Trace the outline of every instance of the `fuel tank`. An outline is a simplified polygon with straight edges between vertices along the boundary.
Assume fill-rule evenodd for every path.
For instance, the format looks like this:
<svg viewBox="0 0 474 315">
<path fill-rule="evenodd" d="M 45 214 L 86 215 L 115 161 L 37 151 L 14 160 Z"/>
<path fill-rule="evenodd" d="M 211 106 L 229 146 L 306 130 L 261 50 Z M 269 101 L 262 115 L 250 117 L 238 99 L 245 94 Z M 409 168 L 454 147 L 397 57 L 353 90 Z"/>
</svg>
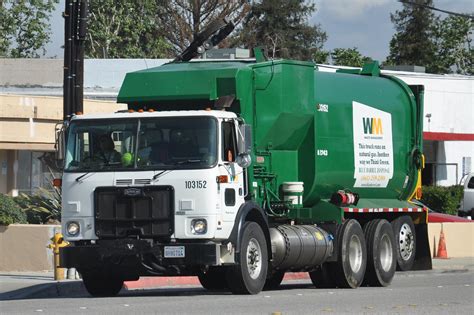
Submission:
<svg viewBox="0 0 474 315">
<path fill-rule="evenodd" d="M 324 230 L 318 227 L 310 225 L 282 225 L 270 229 L 271 244 L 273 257 L 273 267 L 280 270 L 299 270 L 310 269 L 323 263 L 330 257 L 333 251 L 333 237 Z"/>
</svg>

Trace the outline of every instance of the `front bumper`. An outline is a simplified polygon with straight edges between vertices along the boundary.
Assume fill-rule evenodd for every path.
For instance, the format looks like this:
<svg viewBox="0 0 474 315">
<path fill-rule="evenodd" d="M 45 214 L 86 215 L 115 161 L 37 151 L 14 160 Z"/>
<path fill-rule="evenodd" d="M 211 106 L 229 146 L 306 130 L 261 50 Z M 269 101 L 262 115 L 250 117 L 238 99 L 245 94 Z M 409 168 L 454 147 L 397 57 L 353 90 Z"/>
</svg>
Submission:
<svg viewBox="0 0 474 315">
<path fill-rule="evenodd" d="M 194 269 L 195 270 L 202 266 L 210 266 L 219 264 L 219 259 L 220 245 L 212 242 L 198 243 L 181 243 L 153 244 L 146 240 L 120 239 L 122 240 L 99 241 L 95 244 L 79 245 L 71 245 L 60 249 L 60 266 L 64 268 L 75 268 L 82 272 L 104 272 L 119 273 L 132 278 L 143 275 L 181 275 L 192 274 Z M 184 248 L 184 257 L 174 258 L 165 257 L 165 247 Z"/>
</svg>

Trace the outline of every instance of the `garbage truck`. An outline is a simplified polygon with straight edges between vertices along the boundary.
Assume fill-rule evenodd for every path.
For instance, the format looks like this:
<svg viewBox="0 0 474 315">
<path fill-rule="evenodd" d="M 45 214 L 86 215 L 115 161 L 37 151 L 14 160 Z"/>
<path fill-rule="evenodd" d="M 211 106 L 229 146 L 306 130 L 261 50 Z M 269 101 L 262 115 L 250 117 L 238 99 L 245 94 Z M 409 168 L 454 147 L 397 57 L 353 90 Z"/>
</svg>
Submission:
<svg viewBox="0 0 474 315">
<path fill-rule="evenodd" d="M 192 60 L 229 32 L 229 22 L 224 20 L 213 30 L 198 35 L 190 47 L 173 61 L 161 66 L 126 74 L 116 101 L 128 105 L 128 110 L 107 114 L 71 114 L 58 134 L 58 155 L 63 157 L 62 194 L 62 231 L 70 245 L 61 249 L 61 267 L 78 269 L 89 293 L 94 296 L 116 296 L 125 281 L 133 281 L 142 276 L 197 276 L 203 287 L 209 290 L 227 290 L 237 294 L 256 294 L 265 289 L 278 288 L 286 272 L 307 272 L 316 287 L 356 288 L 362 285 L 387 286 L 392 281 L 396 269 L 431 268 L 427 236 L 427 210 L 409 202 L 420 194 L 420 171 L 423 166 L 422 143 L 423 87 L 407 85 L 395 77 L 381 74 L 377 63 L 366 64 L 363 69 L 321 73 L 313 62 L 266 59 L 261 49 L 255 49 L 255 60 Z"/>
</svg>

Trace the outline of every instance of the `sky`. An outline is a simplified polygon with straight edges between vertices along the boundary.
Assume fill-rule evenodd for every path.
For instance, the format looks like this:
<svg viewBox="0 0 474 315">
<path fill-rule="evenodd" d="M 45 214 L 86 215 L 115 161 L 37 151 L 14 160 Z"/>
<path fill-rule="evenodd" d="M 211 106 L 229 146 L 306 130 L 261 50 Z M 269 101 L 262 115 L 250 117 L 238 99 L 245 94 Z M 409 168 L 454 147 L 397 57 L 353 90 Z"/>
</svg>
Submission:
<svg viewBox="0 0 474 315">
<path fill-rule="evenodd" d="M 315 24 L 320 24 L 322 28 L 326 31 L 328 38 L 324 47 L 327 51 L 336 48 L 352 48 L 357 47 L 360 52 L 364 55 L 380 61 L 385 60 L 389 53 L 389 43 L 395 31 L 392 23 L 390 19 L 390 14 L 402 9 L 402 4 L 395 0 L 314 0 L 318 11 L 310 18 L 310 23 Z M 434 0 L 434 6 L 437 8 L 460 13 L 474 13 L 474 0 Z M 443 18 L 447 16 L 440 12 L 434 12 Z"/>
<path fill-rule="evenodd" d="M 385 60 L 389 52 L 389 43 L 395 31 L 390 20 L 390 14 L 402 8 L 402 4 L 395 0 L 313 0 L 317 9 L 310 19 L 310 24 L 319 24 L 329 37 L 324 46 L 324 50 L 331 50 L 335 48 L 357 48 L 364 55 L 380 61 Z M 64 0 L 60 0 L 56 10 L 51 17 L 52 30 L 51 41 L 46 47 L 46 57 L 52 57 L 63 58 L 63 53 L 61 47 L 64 41 L 64 21 L 61 14 L 64 9 Z M 441 9 L 462 13 L 474 13 L 474 0 L 434 0 L 434 6 Z M 439 12 L 434 12 L 444 18 L 446 15 Z"/>
</svg>

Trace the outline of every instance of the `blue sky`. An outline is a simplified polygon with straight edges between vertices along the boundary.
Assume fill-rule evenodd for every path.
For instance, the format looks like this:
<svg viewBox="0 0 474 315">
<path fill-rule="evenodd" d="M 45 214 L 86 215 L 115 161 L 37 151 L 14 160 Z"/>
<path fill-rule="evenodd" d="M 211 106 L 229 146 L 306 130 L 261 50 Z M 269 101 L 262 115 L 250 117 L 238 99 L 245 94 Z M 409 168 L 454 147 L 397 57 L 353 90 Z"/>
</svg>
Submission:
<svg viewBox="0 0 474 315">
<path fill-rule="evenodd" d="M 350 48 L 357 47 L 362 54 L 380 61 L 384 61 L 389 51 L 389 42 L 394 32 L 393 26 L 390 20 L 390 14 L 403 6 L 396 0 L 314 0 L 317 10 L 310 19 L 310 24 L 319 23 L 328 34 L 328 38 L 324 48 L 329 51 L 335 48 Z M 64 9 L 64 0 L 60 1 L 51 19 L 52 29 L 51 43 L 47 44 L 47 57 L 55 57 L 62 58 L 63 54 L 61 47 L 64 40 L 63 33 L 64 23 L 61 13 Z M 434 4 L 437 8 L 463 13 L 474 13 L 474 0 L 434 0 Z"/>
<path fill-rule="evenodd" d="M 311 18 L 311 23 L 319 23 L 329 36 L 324 48 L 328 50 L 336 48 L 350 48 L 357 47 L 362 54 L 373 58 L 380 61 L 384 61 L 389 52 L 389 43 L 395 31 L 390 20 L 390 14 L 402 8 L 402 4 L 395 0 L 315 0 L 317 11 Z M 474 12 L 474 0 L 434 0 L 434 6 L 438 8 L 455 12 L 464 13 Z M 435 12 L 443 17 L 447 16 L 439 12 Z"/>
</svg>

